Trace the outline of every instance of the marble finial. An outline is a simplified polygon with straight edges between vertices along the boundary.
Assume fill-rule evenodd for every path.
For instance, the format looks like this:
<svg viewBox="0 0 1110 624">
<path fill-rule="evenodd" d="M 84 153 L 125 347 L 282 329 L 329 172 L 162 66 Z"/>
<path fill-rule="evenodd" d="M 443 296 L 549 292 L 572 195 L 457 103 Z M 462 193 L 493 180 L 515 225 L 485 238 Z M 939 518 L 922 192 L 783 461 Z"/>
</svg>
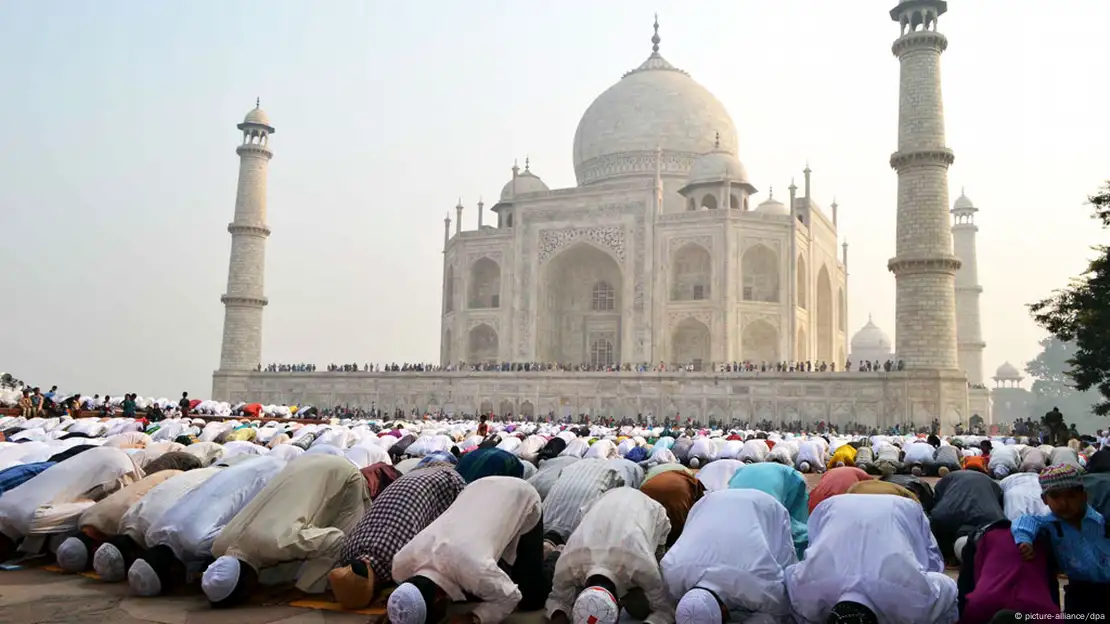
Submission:
<svg viewBox="0 0 1110 624">
<path fill-rule="evenodd" d="M 773 199 L 774 198 L 773 191 L 773 186 L 770 186 L 769 189 L 769 199 Z"/>
<path fill-rule="evenodd" d="M 661 40 L 659 36 L 659 31 L 658 12 L 655 15 L 655 20 L 653 25 L 654 33 L 651 39 L 653 45 L 652 49 L 654 54 L 659 52 L 659 44 Z"/>
<path fill-rule="evenodd" d="M 256 109 L 259 108 L 260 108 L 260 97 L 256 97 Z"/>
<path fill-rule="evenodd" d="M 525 170 L 526 172 L 530 171 L 530 157 L 526 156 L 525 166 Z"/>
<path fill-rule="evenodd" d="M 720 147 L 720 134 L 719 132 L 715 132 L 715 144 L 714 149 L 719 151 Z"/>
</svg>

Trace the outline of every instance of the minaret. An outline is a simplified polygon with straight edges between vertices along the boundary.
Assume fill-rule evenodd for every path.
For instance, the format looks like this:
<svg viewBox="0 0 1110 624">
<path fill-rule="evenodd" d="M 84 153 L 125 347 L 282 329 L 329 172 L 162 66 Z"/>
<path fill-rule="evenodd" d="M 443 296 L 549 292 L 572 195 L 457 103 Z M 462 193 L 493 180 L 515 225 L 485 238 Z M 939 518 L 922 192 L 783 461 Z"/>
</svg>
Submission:
<svg viewBox="0 0 1110 624">
<path fill-rule="evenodd" d="M 951 230 L 955 255 L 961 260 L 961 266 L 955 276 L 955 303 L 957 327 L 958 360 L 960 367 L 966 374 L 970 384 L 984 384 L 983 367 L 983 352 L 986 346 L 981 337 L 980 308 L 979 299 L 983 289 L 978 283 L 977 268 L 976 234 L 978 229 L 974 222 L 974 215 L 978 210 L 970 199 L 961 190 L 961 196 L 957 199 L 951 212 L 954 220 Z"/>
<path fill-rule="evenodd" d="M 944 117 L 940 78 L 940 57 L 949 42 L 936 28 L 937 18 L 948 10 L 945 0 L 903 0 L 890 13 L 891 18 L 901 25 L 900 35 L 891 48 L 901 64 L 898 148 L 889 161 L 898 176 L 896 255 L 888 261 L 888 268 L 896 277 L 896 356 L 909 369 L 958 370 L 954 280 L 961 261 L 953 254 L 948 212 L 948 168 L 954 160 L 953 152 L 946 146 Z"/>
<path fill-rule="evenodd" d="M 461 197 L 460 197 L 456 206 L 456 211 L 457 215 L 456 220 L 456 234 L 460 234 L 462 230 L 461 231 L 462 221 L 462 215 L 464 208 L 461 201 Z"/>
<path fill-rule="evenodd" d="M 220 371 L 251 371 L 261 363 L 262 322 L 263 308 L 268 302 L 264 295 L 265 245 L 270 232 L 266 224 L 268 163 L 272 157 L 268 139 L 275 131 L 256 100 L 256 106 L 237 127 L 243 134 L 243 143 L 236 149 L 240 162 L 234 218 L 227 228 L 232 237 L 227 289 L 221 300 L 225 306 L 225 315 L 220 363 Z"/>
</svg>

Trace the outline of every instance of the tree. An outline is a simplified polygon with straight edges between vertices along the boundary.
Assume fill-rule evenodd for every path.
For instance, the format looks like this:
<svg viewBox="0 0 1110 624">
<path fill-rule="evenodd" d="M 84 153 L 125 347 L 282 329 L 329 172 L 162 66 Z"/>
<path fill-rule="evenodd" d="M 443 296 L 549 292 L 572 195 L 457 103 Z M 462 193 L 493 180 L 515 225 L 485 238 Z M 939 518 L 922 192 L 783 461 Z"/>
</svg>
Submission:
<svg viewBox="0 0 1110 624">
<path fill-rule="evenodd" d="M 1070 422 L 1087 420 L 1082 417 L 1091 413 L 1093 407 L 1099 400 L 1099 394 L 1096 390 L 1078 391 L 1069 373 L 1072 368 L 1071 361 L 1075 357 L 1076 349 L 1075 343 L 1062 341 L 1053 335 L 1040 340 L 1042 351 L 1032 360 L 1026 363 L 1025 370 L 1034 379 L 1032 390 L 1035 400 L 1032 406 L 1032 416 L 1037 417 L 1057 406 Z"/>
<path fill-rule="evenodd" d="M 1078 391 L 1096 390 L 1101 396 L 1094 407 L 1094 413 L 1103 416 L 1110 414 L 1110 246 L 1100 245 L 1094 248 L 1096 255 L 1082 275 L 1073 279 L 1067 287 L 1056 291 L 1050 297 L 1029 306 L 1034 320 L 1061 341 L 1074 343 L 1075 350 L 1068 360 L 1070 368 L 1066 373 Z M 1110 228 L 1110 182 L 1088 200 L 1093 207 L 1094 217 L 1102 222 L 1104 228 Z"/>
</svg>

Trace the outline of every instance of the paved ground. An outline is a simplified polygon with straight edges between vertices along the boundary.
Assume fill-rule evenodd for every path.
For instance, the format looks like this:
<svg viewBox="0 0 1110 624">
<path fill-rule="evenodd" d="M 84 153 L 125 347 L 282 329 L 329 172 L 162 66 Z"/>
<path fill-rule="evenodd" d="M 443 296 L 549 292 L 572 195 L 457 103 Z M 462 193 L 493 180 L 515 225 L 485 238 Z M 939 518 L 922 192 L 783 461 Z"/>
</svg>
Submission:
<svg viewBox="0 0 1110 624">
<path fill-rule="evenodd" d="M 118 624 L 158 623 L 163 624 L 331 624 L 376 622 L 380 617 L 372 614 L 348 613 L 288 606 L 298 597 L 274 592 L 256 596 L 251 605 L 227 611 L 212 610 L 197 587 L 185 594 L 144 599 L 132 596 L 126 583 L 111 584 L 80 576 L 32 568 L 15 571 L 0 571 L 0 624 L 99 624 L 103 623 Z M 533 613 L 513 616 L 513 624 L 535 624 L 544 621 L 541 615 Z M 811 488 L 816 484 L 819 475 L 806 475 Z"/>
</svg>

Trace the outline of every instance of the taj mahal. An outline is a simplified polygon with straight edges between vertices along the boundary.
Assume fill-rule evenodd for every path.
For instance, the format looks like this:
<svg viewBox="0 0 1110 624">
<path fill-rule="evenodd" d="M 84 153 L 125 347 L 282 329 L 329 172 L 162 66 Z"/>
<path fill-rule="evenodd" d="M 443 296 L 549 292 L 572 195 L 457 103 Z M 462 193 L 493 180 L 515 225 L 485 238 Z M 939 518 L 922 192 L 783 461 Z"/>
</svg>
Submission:
<svg viewBox="0 0 1110 624">
<path fill-rule="evenodd" d="M 257 105 L 238 126 L 241 132 L 239 185 L 234 215 L 220 367 L 213 376 L 213 398 L 296 404 L 373 406 L 406 411 L 488 412 L 540 417 L 585 414 L 620 418 L 681 416 L 692 420 L 859 423 L 877 426 L 938 421 L 947 429 L 976 415 L 990 421 L 990 398 L 983 381 L 973 203 L 964 195 L 949 207 L 947 172 L 955 157 L 946 144 L 939 68 L 948 41 L 936 25 L 948 6 L 943 0 L 902 0 L 889 14 L 899 29 L 892 51 L 901 64 L 897 144 L 888 164 L 898 175 L 896 254 L 887 264 L 897 283 L 895 342 L 870 322 L 848 341 L 848 247 L 838 233 L 838 204 L 819 204 L 808 164 L 796 180 L 752 180 L 739 156 L 736 126 L 723 104 L 689 74 L 663 57 L 657 19 L 648 57 L 599 95 L 581 116 L 573 142 L 574 188 L 550 189 L 529 161 L 513 166 L 495 204 L 461 205 L 444 222 L 440 365 L 436 372 L 260 372 L 266 227 L 266 178 L 274 127 Z M 899 361 L 893 370 L 864 373 L 844 366 L 862 361 Z M 487 370 L 497 363 L 537 363 L 565 365 L 510 372 Z M 776 370 L 782 362 L 809 362 L 804 371 Z M 743 373 L 728 370 L 737 363 L 751 364 Z"/>
</svg>

